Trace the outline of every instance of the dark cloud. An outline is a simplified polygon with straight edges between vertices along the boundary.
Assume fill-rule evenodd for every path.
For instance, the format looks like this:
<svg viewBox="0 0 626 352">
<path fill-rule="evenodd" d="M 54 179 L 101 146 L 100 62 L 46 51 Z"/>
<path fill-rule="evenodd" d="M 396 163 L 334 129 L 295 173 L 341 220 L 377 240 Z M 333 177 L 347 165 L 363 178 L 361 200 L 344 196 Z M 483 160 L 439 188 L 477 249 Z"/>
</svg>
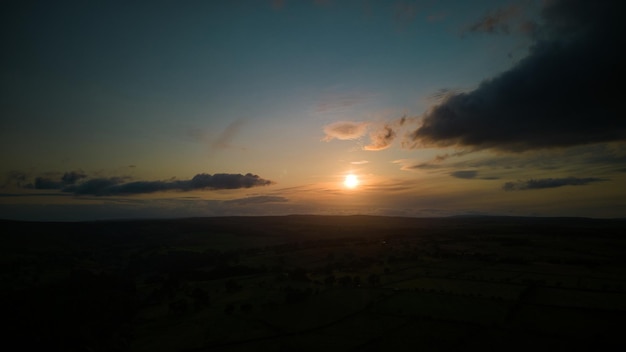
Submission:
<svg viewBox="0 0 626 352">
<path fill-rule="evenodd" d="M 272 184 L 271 181 L 260 178 L 259 176 L 248 173 L 244 175 L 240 174 L 227 174 L 222 173 L 213 175 L 207 174 L 199 174 L 193 177 L 190 183 L 192 189 L 229 189 L 248 188 L 258 186 L 263 186 Z"/>
<path fill-rule="evenodd" d="M 455 171 L 450 174 L 453 177 L 463 179 L 473 179 L 477 177 L 478 172 L 474 170 L 458 170 L 460 171 Z"/>
<path fill-rule="evenodd" d="M 72 172 L 67 172 L 62 176 L 61 180 L 64 184 L 69 185 L 73 184 L 82 179 L 87 177 L 87 176 L 84 172 L 80 171 L 70 171 Z"/>
<path fill-rule="evenodd" d="M 58 190 L 76 195 L 87 195 L 104 196 L 142 194 L 164 191 L 187 191 L 249 188 L 259 186 L 269 185 L 273 183 L 250 173 L 244 174 L 198 174 L 189 180 L 143 181 L 135 181 L 129 182 L 130 177 L 104 177 L 88 178 L 87 174 L 81 171 L 71 171 L 63 174 L 55 173 L 49 173 L 35 177 L 34 181 L 27 183 L 26 175 L 18 172 L 8 173 L 6 177 L 19 187 L 42 190 Z"/>
<path fill-rule="evenodd" d="M 56 180 L 46 177 L 36 177 L 34 183 L 34 188 L 37 189 L 41 190 L 54 189 L 61 189 L 64 185 L 62 181 L 60 180 Z"/>
<path fill-rule="evenodd" d="M 511 69 L 492 79 L 483 81 L 474 91 L 451 95 L 425 114 L 422 125 L 409 135 L 409 145 L 413 147 L 428 146 L 448 146 L 455 145 L 516 151 L 626 140 L 626 119 L 618 108 L 621 103 L 616 88 L 624 85 L 623 65 L 624 59 L 620 36 L 623 27 L 621 17 L 626 3 L 619 1 L 559 1 L 546 1 L 542 14 L 543 24 L 537 28 L 528 56 Z"/>
<path fill-rule="evenodd" d="M 60 176 L 58 173 L 47 173 L 44 175 L 36 177 L 33 184 L 27 185 L 27 188 L 32 188 L 42 190 L 46 190 L 61 189 L 67 186 L 75 184 L 78 181 L 87 177 L 85 173 L 79 170 L 77 171 L 73 171 L 67 172 Z"/>
<path fill-rule="evenodd" d="M 219 189 L 231 189 L 248 188 L 273 184 L 271 181 L 260 178 L 259 176 L 248 173 L 244 175 L 240 174 L 197 174 L 190 180 L 152 181 L 142 181 L 124 182 L 125 180 L 119 177 L 90 179 L 80 184 L 63 188 L 63 192 L 69 192 L 78 195 L 89 195 L 102 196 L 125 195 L 142 194 L 166 191 L 218 190 Z"/>
<path fill-rule="evenodd" d="M 61 189 L 65 192 L 72 193 L 78 195 L 111 195 L 116 194 L 111 191 L 114 187 L 119 185 L 123 183 L 125 179 L 121 177 L 112 177 L 110 178 L 101 178 L 91 179 L 77 185 L 70 185 Z"/>
<path fill-rule="evenodd" d="M 596 182 L 606 181 L 606 179 L 598 178 L 583 178 L 570 177 L 566 178 L 555 178 L 533 179 L 524 181 L 510 182 L 506 182 L 503 186 L 504 191 L 513 191 L 528 190 L 539 189 L 554 188 L 571 185 L 574 186 L 587 185 Z"/>
<path fill-rule="evenodd" d="M 21 197 L 51 197 L 68 196 L 72 196 L 68 194 L 67 195 L 63 194 L 53 193 L 0 193 L 0 197 L 6 198 Z"/>
<path fill-rule="evenodd" d="M 4 181 L 2 187 L 3 188 L 19 187 L 18 188 L 25 186 L 25 185 L 27 181 L 27 177 L 26 173 L 18 171 L 10 171 L 5 174 L 5 176 Z"/>
<path fill-rule="evenodd" d="M 513 154 L 507 153 L 475 153 L 468 157 L 452 158 L 452 154 L 441 154 L 429 160 L 422 161 L 418 160 L 406 159 L 395 161 L 405 171 L 418 171 L 442 175 L 447 174 L 460 170 L 475 170 L 479 173 L 475 179 L 488 180 L 502 179 L 506 180 L 527 179 L 534 173 L 554 172 L 558 169 L 558 174 L 573 175 L 590 174 L 600 178 L 612 179 L 619 177 L 616 172 L 623 172 L 626 161 L 626 143 L 604 143 L 602 144 L 589 145 L 558 149 L 526 152 Z M 463 152 L 459 154 L 468 154 Z"/>
</svg>

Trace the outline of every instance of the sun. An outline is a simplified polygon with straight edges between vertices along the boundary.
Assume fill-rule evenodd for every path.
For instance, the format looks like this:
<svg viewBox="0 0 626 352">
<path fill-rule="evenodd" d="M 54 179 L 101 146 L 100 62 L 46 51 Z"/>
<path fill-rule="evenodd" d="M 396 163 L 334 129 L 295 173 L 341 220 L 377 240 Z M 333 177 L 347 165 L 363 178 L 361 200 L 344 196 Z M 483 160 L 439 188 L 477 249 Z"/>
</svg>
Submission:
<svg viewBox="0 0 626 352">
<path fill-rule="evenodd" d="M 345 187 L 352 189 L 356 188 L 359 184 L 359 180 L 357 176 L 353 174 L 350 174 L 346 175 L 344 182 Z"/>
</svg>

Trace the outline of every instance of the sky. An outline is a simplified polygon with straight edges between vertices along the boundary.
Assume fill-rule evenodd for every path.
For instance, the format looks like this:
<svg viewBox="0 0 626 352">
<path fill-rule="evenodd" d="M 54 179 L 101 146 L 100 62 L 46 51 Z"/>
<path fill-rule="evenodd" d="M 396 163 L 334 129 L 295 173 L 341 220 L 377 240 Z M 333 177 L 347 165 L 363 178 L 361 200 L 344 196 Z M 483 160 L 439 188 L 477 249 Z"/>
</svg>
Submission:
<svg viewBox="0 0 626 352">
<path fill-rule="evenodd" d="M 229 215 L 360 214 L 425 217 L 467 215 L 626 217 L 626 117 L 618 107 L 624 80 L 623 1 L 541 0 L 504 1 L 370 0 L 95 1 L 24 1 L 4 2 L 0 20 L 3 49 L 0 56 L 0 219 L 63 221 L 136 218 L 168 218 Z M 359 184 L 345 184 L 348 175 Z"/>
</svg>

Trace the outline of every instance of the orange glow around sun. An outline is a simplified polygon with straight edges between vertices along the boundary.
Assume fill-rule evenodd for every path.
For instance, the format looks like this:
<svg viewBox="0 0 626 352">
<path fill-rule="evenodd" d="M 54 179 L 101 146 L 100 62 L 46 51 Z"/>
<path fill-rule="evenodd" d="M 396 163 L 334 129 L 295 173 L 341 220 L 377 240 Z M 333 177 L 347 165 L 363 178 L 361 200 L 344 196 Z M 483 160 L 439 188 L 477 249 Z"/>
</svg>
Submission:
<svg viewBox="0 0 626 352">
<path fill-rule="evenodd" d="M 356 188 L 359 184 L 359 180 L 357 176 L 353 174 L 350 174 L 346 175 L 344 182 L 345 187 L 352 189 Z"/>
</svg>

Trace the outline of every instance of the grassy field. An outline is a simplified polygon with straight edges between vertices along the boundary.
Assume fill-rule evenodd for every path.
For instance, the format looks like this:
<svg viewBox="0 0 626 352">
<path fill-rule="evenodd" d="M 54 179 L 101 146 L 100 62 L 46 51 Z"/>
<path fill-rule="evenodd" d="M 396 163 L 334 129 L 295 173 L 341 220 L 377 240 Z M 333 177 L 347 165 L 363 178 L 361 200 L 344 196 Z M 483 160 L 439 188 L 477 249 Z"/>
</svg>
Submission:
<svg viewBox="0 0 626 352">
<path fill-rule="evenodd" d="M 356 350 L 453 350 L 472 348 L 487 350 L 525 350 L 530 348 L 595 349 L 614 343 L 624 345 L 621 335 L 626 313 L 626 220 L 485 217 L 426 219 L 359 216 L 289 216 L 281 217 L 231 217 L 167 220 L 66 223 L 36 223 L 1 221 L 0 274 L 2 308 L 7 337 L 25 348 L 72 351 L 141 351 Z"/>
</svg>

